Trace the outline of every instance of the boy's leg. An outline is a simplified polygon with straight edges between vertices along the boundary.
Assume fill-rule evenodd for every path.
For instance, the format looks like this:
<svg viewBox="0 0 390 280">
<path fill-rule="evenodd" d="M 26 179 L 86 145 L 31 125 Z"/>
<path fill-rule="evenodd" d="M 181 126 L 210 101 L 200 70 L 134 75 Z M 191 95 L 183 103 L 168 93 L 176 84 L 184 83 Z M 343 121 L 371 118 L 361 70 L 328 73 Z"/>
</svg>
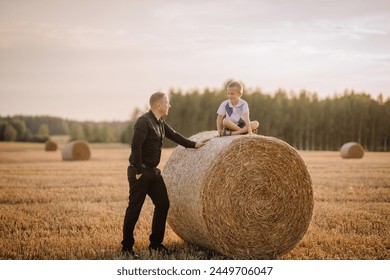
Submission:
<svg viewBox="0 0 390 280">
<path fill-rule="evenodd" d="M 235 131 L 240 130 L 240 127 L 238 125 L 226 118 L 223 121 L 223 126 L 227 129 L 232 130 L 230 131 Z"/>
<path fill-rule="evenodd" d="M 241 127 L 240 124 L 238 125 L 231 121 L 226 118 L 223 121 L 223 126 L 227 129 L 231 130 L 232 131 L 231 135 L 236 135 L 248 133 L 247 127 L 246 127 L 245 123 L 242 123 Z M 259 126 L 259 122 L 257 121 L 251 121 L 251 129 L 252 131 L 257 129 Z"/>
<path fill-rule="evenodd" d="M 259 128 L 259 122 L 257 121 L 251 121 L 251 129 L 254 130 Z"/>
<path fill-rule="evenodd" d="M 232 135 L 236 135 L 249 133 L 248 132 L 248 130 L 244 122 L 242 125 L 242 127 L 238 126 L 237 126 L 239 129 L 232 132 Z M 259 126 L 259 125 L 258 121 L 252 121 L 251 124 L 251 129 L 252 131 L 256 130 Z"/>
</svg>

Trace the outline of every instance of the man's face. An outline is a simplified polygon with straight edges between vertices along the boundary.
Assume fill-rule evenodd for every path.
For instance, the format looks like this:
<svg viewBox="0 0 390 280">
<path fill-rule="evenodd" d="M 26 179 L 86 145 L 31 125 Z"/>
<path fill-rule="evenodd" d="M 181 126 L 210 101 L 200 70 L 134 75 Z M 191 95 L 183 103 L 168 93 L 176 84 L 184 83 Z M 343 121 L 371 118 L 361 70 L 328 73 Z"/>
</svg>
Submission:
<svg viewBox="0 0 390 280">
<path fill-rule="evenodd" d="M 168 114 L 169 109 L 171 106 L 169 102 L 169 98 L 166 96 L 164 96 L 161 100 L 161 102 L 159 108 L 160 112 L 162 116 L 167 116 Z"/>
</svg>

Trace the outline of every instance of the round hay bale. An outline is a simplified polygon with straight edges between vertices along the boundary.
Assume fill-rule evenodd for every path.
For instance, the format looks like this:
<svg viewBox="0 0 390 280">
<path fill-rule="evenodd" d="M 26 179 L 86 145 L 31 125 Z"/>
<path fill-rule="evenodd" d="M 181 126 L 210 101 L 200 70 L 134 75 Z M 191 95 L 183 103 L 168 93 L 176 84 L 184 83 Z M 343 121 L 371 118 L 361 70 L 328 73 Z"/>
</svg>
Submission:
<svg viewBox="0 0 390 280">
<path fill-rule="evenodd" d="M 313 213 L 313 194 L 311 178 L 305 163 L 296 150 L 286 143 L 275 138 L 257 135 L 245 136 L 214 137 L 217 133 L 216 131 L 198 133 L 190 138 L 195 141 L 210 139 L 201 149 L 186 149 L 180 146 L 173 151 L 166 164 L 163 173 L 169 194 L 171 204 L 168 220 L 169 225 L 184 240 L 210 249 L 232 258 L 247 259 L 271 259 L 276 258 L 289 251 L 301 240 L 308 228 Z"/>
<path fill-rule="evenodd" d="M 358 143 L 354 142 L 348 142 L 343 145 L 340 150 L 341 157 L 345 159 L 352 159 L 350 158 L 358 159 L 363 157 L 364 155 L 364 150 L 362 146 Z"/>
<path fill-rule="evenodd" d="M 58 144 L 54 141 L 49 139 L 45 144 L 45 151 L 56 151 L 58 148 Z"/>
<path fill-rule="evenodd" d="M 62 148 L 62 159 L 65 160 L 89 160 L 91 155 L 91 152 L 88 143 L 85 141 L 80 140 L 76 140 L 68 143 Z"/>
</svg>

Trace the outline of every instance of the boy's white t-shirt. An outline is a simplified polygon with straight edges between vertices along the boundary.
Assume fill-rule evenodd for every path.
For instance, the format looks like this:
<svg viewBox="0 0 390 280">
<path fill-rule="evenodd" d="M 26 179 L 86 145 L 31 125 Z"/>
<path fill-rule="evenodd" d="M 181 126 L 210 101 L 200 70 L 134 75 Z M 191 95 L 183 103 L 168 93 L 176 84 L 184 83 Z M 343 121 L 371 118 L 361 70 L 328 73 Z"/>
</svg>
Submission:
<svg viewBox="0 0 390 280">
<path fill-rule="evenodd" d="M 243 113 L 249 113 L 249 107 L 247 102 L 242 99 L 240 99 L 237 105 L 235 106 L 234 107 L 229 99 L 224 101 L 220 104 L 220 105 L 216 113 L 223 116 L 226 115 L 226 119 L 227 118 L 237 124 L 239 121 Z"/>
</svg>

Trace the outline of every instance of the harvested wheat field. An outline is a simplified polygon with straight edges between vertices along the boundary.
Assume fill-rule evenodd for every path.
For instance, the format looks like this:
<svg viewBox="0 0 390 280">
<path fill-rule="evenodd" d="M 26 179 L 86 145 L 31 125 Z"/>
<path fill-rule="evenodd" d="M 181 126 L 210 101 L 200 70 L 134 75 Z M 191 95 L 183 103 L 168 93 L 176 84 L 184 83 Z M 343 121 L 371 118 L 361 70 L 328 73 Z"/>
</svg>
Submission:
<svg viewBox="0 0 390 280">
<path fill-rule="evenodd" d="M 122 259 L 120 252 L 123 219 L 128 197 L 128 186 L 126 174 L 129 148 L 120 144 L 91 145 L 92 155 L 89 161 L 62 161 L 60 151 L 46 153 L 43 144 L 17 143 L 7 143 L 1 142 L 0 150 L 0 259 Z M 314 196 L 314 206 L 313 215 L 308 229 L 301 241 L 290 251 L 279 258 L 294 260 L 340 259 L 349 260 L 366 259 L 370 260 L 383 259 L 390 260 L 390 171 L 390 153 L 380 153 L 366 152 L 363 159 L 342 160 L 338 151 L 332 152 L 305 152 L 301 150 L 300 154 L 306 163 L 312 179 Z M 142 259 L 227 259 L 227 257 L 182 241 L 168 225 L 164 244 L 174 251 L 170 256 L 150 255 L 147 248 L 153 208 L 151 201 L 147 199 L 138 222 L 135 233 L 136 242 L 135 247 Z M 163 168 L 172 150 L 164 150 L 160 167 Z"/>
</svg>

